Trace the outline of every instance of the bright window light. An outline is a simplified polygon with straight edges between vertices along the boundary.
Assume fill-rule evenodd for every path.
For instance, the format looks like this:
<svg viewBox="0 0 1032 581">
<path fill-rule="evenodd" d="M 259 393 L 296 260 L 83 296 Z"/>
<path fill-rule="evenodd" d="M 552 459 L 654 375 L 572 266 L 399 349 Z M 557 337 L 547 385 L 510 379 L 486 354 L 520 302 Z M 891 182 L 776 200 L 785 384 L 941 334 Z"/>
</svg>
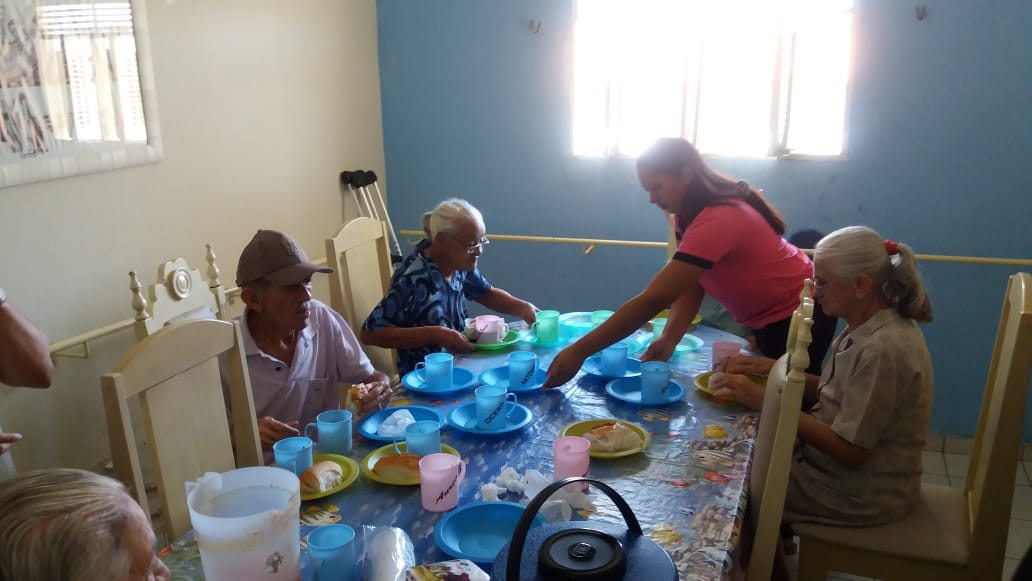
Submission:
<svg viewBox="0 0 1032 581">
<path fill-rule="evenodd" d="M 579 156 L 636 156 L 659 136 L 682 136 L 695 144 L 704 153 L 739 157 L 836 156 L 844 154 L 846 105 L 849 91 L 854 2 L 846 0 L 577 0 L 573 105 L 573 154 Z"/>
<path fill-rule="evenodd" d="M 36 16 L 40 31 L 37 49 L 42 83 L 47 89 L 46 96 L 50 122 L 56 139 L 79 142 L 108 142 L 147 143 L 147 138 L 132 22 L 131 4 L 127 1 L 103 2 L 74 1 L 62 2 L 49 1 L 38 6 Z"/>
</svg>

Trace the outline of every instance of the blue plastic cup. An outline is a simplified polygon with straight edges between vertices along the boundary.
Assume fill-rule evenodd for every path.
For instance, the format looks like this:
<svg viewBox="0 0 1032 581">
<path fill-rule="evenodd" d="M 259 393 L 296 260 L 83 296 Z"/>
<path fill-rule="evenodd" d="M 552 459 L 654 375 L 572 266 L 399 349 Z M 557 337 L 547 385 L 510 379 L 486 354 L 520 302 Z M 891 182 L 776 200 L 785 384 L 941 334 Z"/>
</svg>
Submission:
<svg viewBox="0 0 1032 581">
<path fill-rule="evenodd" d="M 290 471 L 299 476 L 313 464 L 313 440 L 305 436 L 297 436 L 282 439 L 276 442 L 273 446 L 275 464 L 279 467 Z"/>
<path fill-rule="evenodd" d="M 538 364 L 538 358 L 536 354 L 528 351 L 519 351 L 508 354 L 509 382 L 509 388 L 524 388 L 534 385 Z"/>
<path fill-rule="evenodd" d="M 609 310 L 596 310 L 591 313 L 591 318 L 592 326 L 595 327 L 599 326 L 614 314 L 614 312 Z"/>
<path fill-rule="evenodd" d="M 480 386 L 475 391 L 475 400 L 477 427 L 482 430 L 489 431 L 496 431 L 504 429 L 508 424 L 508 413 L 514 410 L 518 399 L 515 394 L 507 392 L 506 388 L 501 386 Z M 507 414 L 504 410 L 510 397 L 512 404 Z"/>
<path fill-rule="evenodd" d="M 628 349 L 628 345 L 623 342 L 617 342 L 608 347 L 601 352 L 601 373 L 606 376 L 620 377 L 624 376 L 626 369 Z"/>
<path fill-rule="evenodd" d="M 441 452 L 440 429 L 440 423 L 435 420 L 420 420 L 406 426 L 405 433 L 406 452 L 422 456 Z M 398 441 L 394 441 L 395 452 L 402 453 L 398 445 Z"/>
<path fill-rule="evenodd" d="M 670 383 L 671 372 L 669 364 L 664 362 L 656 361 L 649 361 L 641 364 L 641 399 L 642 403 L 659 403 L 664 402 L 667 398 L 665 394 Z"/>
<path fill-rule="evenodd" d="M 553 343 L 559 341 L 559 312 L 552 310 L 544 310 L 536 313 L 535 318 L 536 322 L 531 326 L 534 330 L 537 342 L 544 343 Z"/>
<path fill-rule="evenodd" d="M 355 549 L 355 530 L 351 527 L 340 523 L 316 527 L 307 537 L 309 563 L 311 567 L 313 581 L 352 581 L 356 562 Z"/>
<path fill-rule="evenodd" d="M 667 318 L 657 318 L 652 320 L 652 331 L 655 338 L 659 338 L 662 334 L 664 329 L 667 322 Z"/>
<path fill-rule="evenodd" d="M 424 361 L 417 363 L 416 368 L 417 377 L 425 384 L 428 389 L 435 390 L 443 390 L 451 388 L 453 381 L 453 364 L 454 358 L 452 354 L 441 352 L 428 354 L 424 357 Z"/>
<path fill-rule="evenodd" d="M 319 452 L 348 456 L 352 450 L 352 412 L 345 410 L 328 410 L 319 414 L 316 418 L 316 422 L 307 424 L 305 428 L 305 435 L 311 438 L 310 429 L 315 428 L 317 434 L 318 448 Z"/>
</svg>

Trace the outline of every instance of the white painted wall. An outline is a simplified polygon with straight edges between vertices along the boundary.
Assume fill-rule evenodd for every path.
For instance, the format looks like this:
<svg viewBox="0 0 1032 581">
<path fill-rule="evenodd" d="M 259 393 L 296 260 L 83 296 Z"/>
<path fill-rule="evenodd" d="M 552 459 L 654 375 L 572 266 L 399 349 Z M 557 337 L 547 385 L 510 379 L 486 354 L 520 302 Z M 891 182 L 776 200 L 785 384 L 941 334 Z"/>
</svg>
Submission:
<svg viewBox="0 0 1032 581">
<path fill-rule="evenodd" d="M 225 283 L 232 288 L 237 255 L 257 228 L 273 228 L 292 233 L 313 258 L 324 256 L 323 239 L 336 232 L 345 217 L 353 217 L 353 205 L 343 205 L 336 178 L 342 169 L 371 169 L 384 176 L 375 0 L 149 0 L 146 7 L 165 157 L 157 164 L 0 189 L 0 281 L 12 304 L 42 328 L 53 342 L 132 316 L 127 271 L 139 270 L 144 282 L 154 282 L 159 262 L 181 255 L 194 267 L 204 266 L 204 242 L 214 243 Z M 13 451 L 19 470 L 56 465 L 90 467 L 109 455 L 99 392 L 99 379 L 133 343 L 131 330 L 93 343 L 87 360 L 59 358 L 57 381 L 48 391 L 0 387 L 0 426 L 26 435 Z M 325 282 L 316 288 L 325 299 Z"/>
</svg>

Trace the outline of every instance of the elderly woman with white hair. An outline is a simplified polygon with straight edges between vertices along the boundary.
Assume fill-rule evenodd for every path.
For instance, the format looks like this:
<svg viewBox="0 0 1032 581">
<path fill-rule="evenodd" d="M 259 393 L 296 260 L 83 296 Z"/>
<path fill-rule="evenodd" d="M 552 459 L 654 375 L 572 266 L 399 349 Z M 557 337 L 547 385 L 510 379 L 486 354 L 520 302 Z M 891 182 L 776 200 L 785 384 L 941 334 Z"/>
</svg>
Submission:
<svg viewBox="0 0 1032 581">
<path fill-rule="evenodd" d="M 785 522 L 810 522 L 849 526 L 877 525 L 900 520 L 914 508 L 920 493 L 923 451 L 928 431 L 933 393 L 932 365 L 924 337 L 917 324 L 932 321 L 932 308 L 917 270 L 914 254 L 908 245 L 886 240 L 869 228 L 854 226 L 835 231 L 817 243 L 814 262 L 816 299 L 828 314 L 845 319 L 846 328 L 833 342 L 832 357 L 819 378 L 808 375 L 806 393 L 811 409 L 800 417 L 797 443 L 783 518 Z M 769 371 L 773 361 L 761 358 L 738 358 L 728 361 L 725 374 L 712 378 L 710 384 L 717 396 L 735 400 L 755 409 L 762 408 L 763 390 L 738 373 Z"/>
<path fill-rule="evenodd" d="M 0 484 L 0 581 L 88 581 L 101 580 L 124 581 L 133 580 L 164 581 L 170 579 L 170 571 L 154 554 L 155 537 L 146 515 L 118 481 L 83 470 L 59 468 L 28 472 Z"/>
<path fill-rule="evenodd" d="M 491 285 L 478 270 L 477 263 L 488 242 L 482 213 L 465 200 L 450 197 L 423 216 L 423 228 L 427 236 L 403 261 L 394 273 L 388 293 L 374 309 L 364 324 L 360 336 L 363 343 L 397 350 L 399 372 L 403 375 L 411 371 L 427 354 L 444 350 L 461 353 L 473 351 L 472 345 L 463 333 L 467 311 L 466 300 L 473 300 L 492 310 L 534 323 L 537 309 L 534 305 Z"/>
</svg>

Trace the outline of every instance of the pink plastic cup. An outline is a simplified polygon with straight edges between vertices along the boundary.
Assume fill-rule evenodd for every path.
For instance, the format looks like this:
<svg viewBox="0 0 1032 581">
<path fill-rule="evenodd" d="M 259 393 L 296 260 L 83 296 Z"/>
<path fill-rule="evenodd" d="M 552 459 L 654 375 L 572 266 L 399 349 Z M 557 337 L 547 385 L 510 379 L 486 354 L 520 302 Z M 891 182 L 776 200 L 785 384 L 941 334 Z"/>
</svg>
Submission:
<svg viewBox="0 0 1032 581">
<path fill-rule="evenodd" d="M 717 369 L 724 360 L 732 356 L 738 355 L 740 351 L 740 346 L 737 342 L 723 341 L 719 341 L 712 344 L 712 355 L 713 369 Z"/>
<path fill-rule="evenodd" d="M 482 315 L 474 318 L 474 327 L 478 334 L 477 343 L 486 344 L 496 344 L 502 342 L 505 338 L 508 332 L 508 327 L 502 317 L 494 315 Z"/>
<path fill-rule="evenodd" d="M 570 477 L 587 477 L 590 463 L 590 441 L 580 436 L 567 436 L 558 438 L 553 442 L 554 466 L 554 480 L 558 481 Z M 586 489 L 587 485 L 582 483 L 581 488 Z"/>
<path fill-rule="evenodd" d="M 434 453 L 422 457 L 419 461 L 421 499 L 423 508 L 428 511 L 435 512 L 444 512 L 456 507 L 458 503 L 458 489 L 464 479 L 466 466 L 458 457 L 444 453 Z"/>
</svg>

